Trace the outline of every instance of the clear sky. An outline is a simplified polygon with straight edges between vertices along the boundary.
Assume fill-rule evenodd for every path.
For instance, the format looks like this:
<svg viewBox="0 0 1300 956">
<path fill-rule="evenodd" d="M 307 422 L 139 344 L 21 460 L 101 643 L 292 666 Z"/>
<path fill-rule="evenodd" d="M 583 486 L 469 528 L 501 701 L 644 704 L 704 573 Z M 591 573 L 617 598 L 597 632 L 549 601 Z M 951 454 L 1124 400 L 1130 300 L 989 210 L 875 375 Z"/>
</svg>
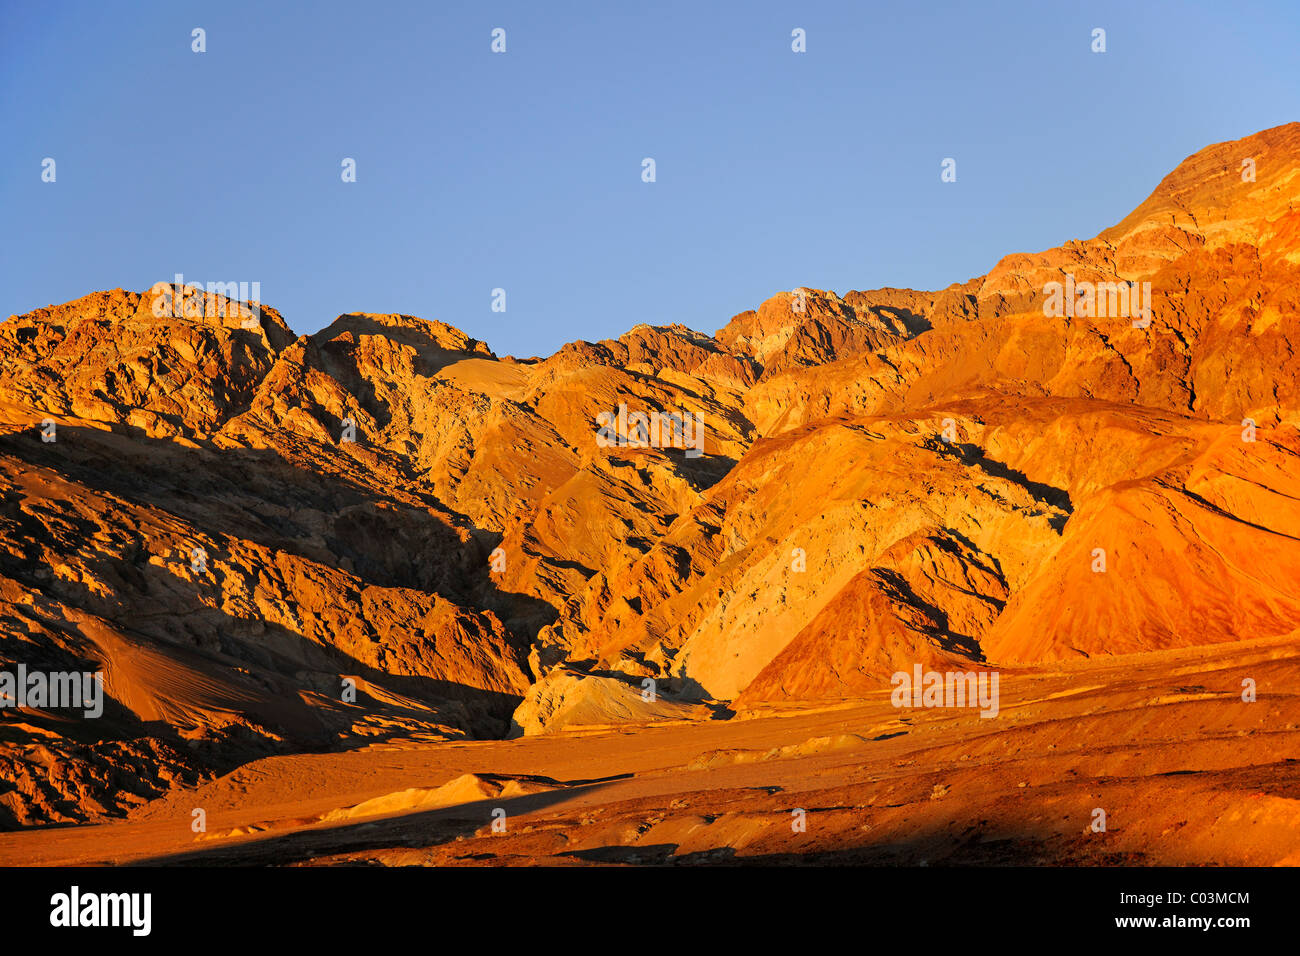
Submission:
<svg viewBox="0 0 1300 956">
<path fill-rule="evenodd" d="M 773 2 L 320 2 L 0 2 L 0 316 L 114 287 L 141 291 L 180 272 L 190 281 L 253 281 L 299 334 L 318 330 L 343 311 L 404 312 L 453 323 L 505 355 L 548 354 L 569 340 L 614 337 L 638 323 L 678 322 L 709 333 L 781 289 L 940 288 L 985 272 L 1003 255 L 1091 236 L 1122 218 L 1181 160 L 1202 147 L 1300 118 L 1300 0 L 1269 2 Z M 941 183 L 941 161 L 955 158 L 957 182 Z M 191 52 L 193 28 L 206 30 L 206 53 Z M 356 183 L 341 181 L 343 158 L 356 159 Z M 506 30 L 506 53 L 492 53 L 492 30 Z M 492 289 L 506 289 L 506 312 L 492 312 Z M 1095 27 L 1106 29 L 1106 53 L 1091 52 Z M 806 30 L 806 53 L 791 51 L 793 29 Z M 656 182 L 642 182 L 643 158 L 655 159 Z M 55 183 L 41 181 L 44 158 L 55 159 Z"/>
</svg>

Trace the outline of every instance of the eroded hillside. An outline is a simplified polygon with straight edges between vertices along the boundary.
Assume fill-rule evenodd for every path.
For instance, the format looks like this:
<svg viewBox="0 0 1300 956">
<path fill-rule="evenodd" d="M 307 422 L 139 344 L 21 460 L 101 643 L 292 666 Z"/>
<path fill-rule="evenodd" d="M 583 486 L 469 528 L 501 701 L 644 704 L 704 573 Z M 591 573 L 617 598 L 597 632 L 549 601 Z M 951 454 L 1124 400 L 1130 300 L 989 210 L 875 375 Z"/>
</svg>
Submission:
<svg viewBox="0 0 1300 956">
<path fill-rule="evenodd" d="M 940 291 L 782 292 L 709 336 L 674 324 L 636 326 L 616 340 L 572 343 L 546 359 L 505 358 L 451 326 L 403 315 L 344 314 L 315 335 L 296 336 L 273 308 L 156 316 L 151 294 L 112 290 L 8 319 L 0 332 L 0 666 L 104 672 L 104 716 L 91 720 L 42 707 L 2 711 L 0 821 L 9 826 L 103 819 L 266 755 L 354 749 L 377 741 L 488 738 L 624 720 L 706 719 L 873 694 L 900 668 L 983 661 L 1002 668 L 1295 634 L 1300 616 L 1300 322 L 1300 123 L 1204 149 L 1178 166 L 1133 213 L 1095 238 L 1004 258 L 986 275 Z M 1051 283 L 1149 289 L 1149 313 L 1118 315 L 1051 307 Z M 653 443 L 621 444 L 641 415 L 684 415 L 698 430 Z M 1256 179 L 1242 180 L 1242 159 L 1254 159 Z"/>
</svg>

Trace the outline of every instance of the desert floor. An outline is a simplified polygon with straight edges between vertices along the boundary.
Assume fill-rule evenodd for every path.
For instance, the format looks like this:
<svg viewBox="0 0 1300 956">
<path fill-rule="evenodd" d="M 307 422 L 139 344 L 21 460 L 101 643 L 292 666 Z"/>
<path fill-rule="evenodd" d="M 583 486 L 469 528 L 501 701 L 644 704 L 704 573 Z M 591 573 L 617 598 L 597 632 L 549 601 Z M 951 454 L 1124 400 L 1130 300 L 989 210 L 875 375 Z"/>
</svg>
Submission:
<svg viewBox="0 0 1300 956">
<path fill-rule="evenodd" d="M 1001 674 L 1001 708 L 997 718 L 981 719 L 976 710 L 895 709 L 886 691 L 842 704 L 636 726 L 586 727 L 516 740 L 457 743 L 384 742 L 349 752 L 284 756 L 252 762 L 196 790 L 175 791 L 113 824 L 51 828 L 0 835 L 0 863 L 11 865 L 110 864 L 372 864 L 395 865 L 843 863 L 918 865 L 991 864 L 1300 864 L 1300 652 L 1291 640 L 1184 649 Z M 191 830 L 195 807 L 206 811 L 206 833 Z M 1242 701 L 1243 679 L 1255 680 L 1258 700 Z M 1105 811 L 1105 832 L 1093 830 L 1097 807 Z"/>
</svg>

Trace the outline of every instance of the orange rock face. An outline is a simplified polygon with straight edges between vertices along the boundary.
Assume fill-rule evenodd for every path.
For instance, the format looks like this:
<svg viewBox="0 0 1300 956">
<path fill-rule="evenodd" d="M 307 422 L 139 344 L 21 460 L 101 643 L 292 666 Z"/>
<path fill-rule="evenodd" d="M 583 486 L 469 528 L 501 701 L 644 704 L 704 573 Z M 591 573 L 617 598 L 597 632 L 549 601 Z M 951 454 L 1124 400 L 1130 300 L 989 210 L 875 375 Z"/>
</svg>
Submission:
<svg viewBox="0 0 1300 956">
<path fill-rule="evenodd" d="M 677 325 L 636 327 L 614 340 L 572 343 L 546 359 L 506 359 L 451 326 L 402 315 L 345 314 L 317 334 L 297 337 L 269 306 L 255 317 L 157 315 L 149 293 L 100 292 L 0 324 L 0 667 L 104 673 L 104 715 L 83 722 L 47 706 L 3 711 L 0 822 L 9 827 L 120 818 L 176 790 L 204 785 L 253 759 L 381 744 L 547 735 L 563 727 L 695 722 L 876 698 L 901 670 L 1029 670 L 1109 657 L 1296 636 L 1300 616 L 1300 123 L 1204 149 L 1178 166 L 1134 212 L 1095 238 L 1001 259 L 988 274 L 941 291 L 782 292 L 708 336 Z"/>
</svg>

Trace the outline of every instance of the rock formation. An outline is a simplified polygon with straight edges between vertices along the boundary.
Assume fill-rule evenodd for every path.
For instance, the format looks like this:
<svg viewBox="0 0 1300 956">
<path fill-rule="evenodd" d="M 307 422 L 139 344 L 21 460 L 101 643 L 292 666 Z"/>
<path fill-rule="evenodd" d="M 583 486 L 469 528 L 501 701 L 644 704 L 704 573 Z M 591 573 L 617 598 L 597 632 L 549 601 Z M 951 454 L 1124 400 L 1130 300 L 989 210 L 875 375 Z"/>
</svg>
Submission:
<svg viewBox="0 0 1300 956">
<path fill-rule="evenodd" d="M 0 823 L 12 826 L 112 818 L 175 787 L 194 786 L 260 755 L 355 748 L 368 742 L 496 737 L 629 720 L 705 720 L 787 703 L 846 700 L 888 687 L 895 670 L 977 662 L 1006 667 L 1295 634 L 1300 623 L 1300 123 L 1206 148 L 1179 165 L 1134 212 L 1093 239 L 1001 259 L 988 274 L 937 292 L 790 290 L 733 319 L 711 337 L 676 324 L 638 325 L 615 340 L 570 343 L 549 358 L 504 358 L 451 326 L 403 315 L 345 314 L 314 335 L 295 336 L 275 309 L 216 298 L 220 314 L 156 314 L 153 292 L 102 291 L 0 324 L 0 666 L 104 672 L 105 714 L 93 722 L 41 707 L 0 711 Z"/>
</svg>

